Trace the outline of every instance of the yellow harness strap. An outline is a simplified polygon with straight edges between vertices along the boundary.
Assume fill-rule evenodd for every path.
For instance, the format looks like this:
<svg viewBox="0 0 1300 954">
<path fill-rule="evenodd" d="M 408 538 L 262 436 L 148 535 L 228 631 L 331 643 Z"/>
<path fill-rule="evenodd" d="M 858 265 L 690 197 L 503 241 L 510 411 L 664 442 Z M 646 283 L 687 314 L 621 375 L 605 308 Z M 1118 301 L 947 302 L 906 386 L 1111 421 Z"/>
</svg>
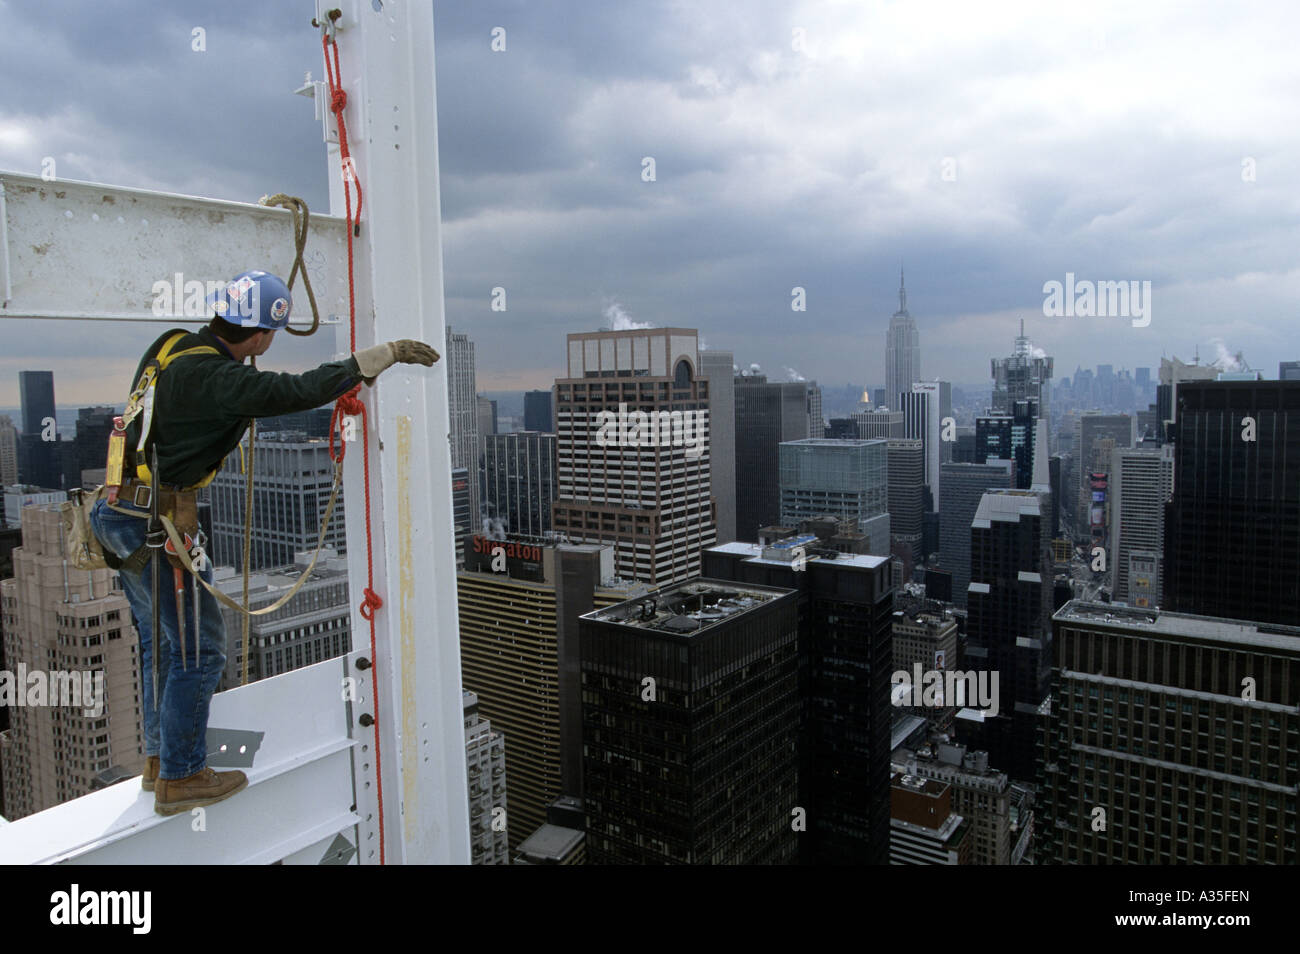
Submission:
<svg viewBox="0 0 1300 954">
<path fill-rule="evenodd" d="M 129 400 L 123 416 L 125 422 L 129 423 L 143 411 L 145 415 L 141 430 L 140 447 L 146 442 L 152 422 L 154 397 L 158 376 L 175 360 L 181 357 L 202 354 L 220 354 L 213 346 L 204 345 L 173 351 L 176 346 L 189 332 L 180 331 L 167 339 L 153 361 L 149 362 Z M 141 462 L 136 465 L 137 480 L 147 483 L 152 482 L 152 474 L 146 463 Z M 215 469 L 197 483 L 184 489 L 195 490 L 206 486 L 212 482 L 216 474 Z"/>
</svg>

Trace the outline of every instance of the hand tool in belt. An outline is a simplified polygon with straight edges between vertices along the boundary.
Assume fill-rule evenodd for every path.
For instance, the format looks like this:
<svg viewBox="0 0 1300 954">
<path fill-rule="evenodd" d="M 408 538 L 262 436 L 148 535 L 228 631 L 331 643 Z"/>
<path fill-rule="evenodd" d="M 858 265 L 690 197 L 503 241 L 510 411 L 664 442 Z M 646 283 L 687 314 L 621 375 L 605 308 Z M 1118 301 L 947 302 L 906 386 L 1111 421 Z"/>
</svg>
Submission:
<svg viewBox="0 0 1300 954">
<path fill-rule="evenodd" d="M 156 443 L 152 448 L 151 473 L 150 515 L 145 541 L 152 551 L 152 637 L 153 643 L 152 662 L 153 698 L 155 711 L 159 706 L 159 682 L 158 678 L 159 632 L 161 619 L 160 608 L 160 596 L 161 564 L 164 559 L 163 549 L 167 536 L 159 516 L 159 471 Z"/>
</svg>

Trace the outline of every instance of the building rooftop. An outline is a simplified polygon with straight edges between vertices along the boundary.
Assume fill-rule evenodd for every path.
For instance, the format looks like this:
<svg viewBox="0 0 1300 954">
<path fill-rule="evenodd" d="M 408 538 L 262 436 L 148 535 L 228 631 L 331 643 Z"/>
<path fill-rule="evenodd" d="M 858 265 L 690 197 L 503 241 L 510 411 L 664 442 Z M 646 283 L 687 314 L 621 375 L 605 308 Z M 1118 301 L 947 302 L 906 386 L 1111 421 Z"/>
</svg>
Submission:
<svg viewBox="0 0 1300 954">
<path fill-rule="evenodd" d="M 697 635 L 722 622 L 787 594 L 792 591 L 729 582 L 696 579 L 586 614 L 581 618 L 678 635 Z"/>
<path fill-rule="evenodd" d="M 1113 604 L 1070 600 L 1053 616 L 1053 620 L 1077 622 L 1097 626 L 1129 629 L 1139 627 L 1161 635 L 1179 636 L 1296 652 L 1300 650 L 1300 627 L 1191 615 L 1160 610 L 1138 609 Z"/>
<path fill-rule="evenodd" d="M 518 855 L 559 860 L 570 854 L 585 836 L 585 832 L 548 823 L 544 823 L 519 845 Z"/>
<path fill-rule="evenodd" d="M 874 569 L 889 561 L 889 557 L 875 556 L 864 554 L 851 554 L 839 553 L 832 559 L 829 553 L 822 555 L 809 552 L 807 556 L 807 562 L 833 562 L 836 566 L 855 567 Z M 790 567 L 790 560 L 781 560 L 763 559 L 761 554 L 763 548 L 756 544 L 740 542 L 732 542 L 708 548 L 710 552 L 737 554 L 749 557 L 753 562 Z"/>
</svg>

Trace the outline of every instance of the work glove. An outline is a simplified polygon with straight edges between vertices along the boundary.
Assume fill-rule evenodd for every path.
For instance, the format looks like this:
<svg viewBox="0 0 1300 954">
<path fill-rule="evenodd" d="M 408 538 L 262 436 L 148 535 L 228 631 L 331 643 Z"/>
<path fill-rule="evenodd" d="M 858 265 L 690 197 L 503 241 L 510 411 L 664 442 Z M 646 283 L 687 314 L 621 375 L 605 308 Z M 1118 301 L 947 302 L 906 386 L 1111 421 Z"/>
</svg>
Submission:
<svg viewBox="0 0 1300 954">
<path fill-rule="evenodd" d="M 430 366 L 439 359 L 439 354 L 430 346 L 422 342 L 409 339 L 401 339 L 380 344 L 354 353 L 361 375 L 369 384 L 380 373 L 396 363 L 415 364 Z"/>
</svg>

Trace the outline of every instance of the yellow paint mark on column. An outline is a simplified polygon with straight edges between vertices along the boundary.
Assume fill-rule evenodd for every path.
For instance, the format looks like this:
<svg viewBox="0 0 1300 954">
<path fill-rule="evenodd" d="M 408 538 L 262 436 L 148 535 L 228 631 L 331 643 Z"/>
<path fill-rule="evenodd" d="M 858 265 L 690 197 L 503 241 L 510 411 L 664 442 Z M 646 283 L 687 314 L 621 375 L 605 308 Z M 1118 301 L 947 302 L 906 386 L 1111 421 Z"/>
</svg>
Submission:
<svg viewBox="0 0 1300 954">
<path fill-rule="evenodd" d="M 414 582 L 412 547 L 412 520 L 410 486 L 410 468 L 412 429 L 410 416 L 397 416 L 397 521 L 399 590 L 400 666 L 402 718 L 402 752 L 404 824 L 410 832 L 418 824 L 416 796 L 421 744 L 418 724 L 415 681 L 416 667 L 416 647 L 413 616 Z"/>
</svg>

